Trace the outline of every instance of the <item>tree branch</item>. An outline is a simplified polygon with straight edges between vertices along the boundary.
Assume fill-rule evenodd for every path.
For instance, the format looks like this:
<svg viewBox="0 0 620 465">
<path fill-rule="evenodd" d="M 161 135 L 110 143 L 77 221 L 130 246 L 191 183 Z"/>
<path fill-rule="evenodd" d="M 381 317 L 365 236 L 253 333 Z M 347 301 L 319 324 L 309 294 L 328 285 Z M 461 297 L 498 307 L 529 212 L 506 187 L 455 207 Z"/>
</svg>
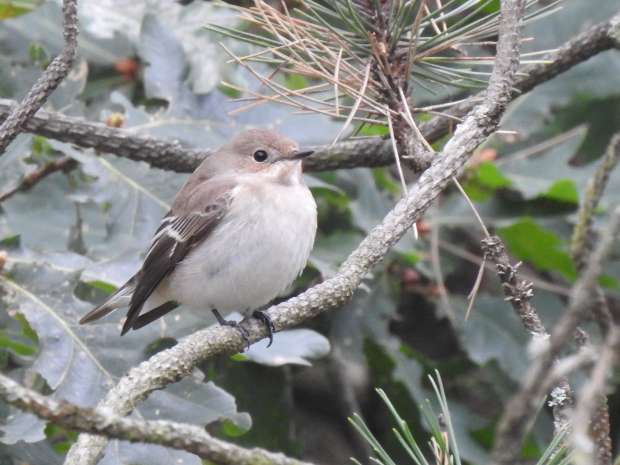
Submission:
<svg viewBox="0 0 620 465">
<path fill-rule="evenodd" d="M 431 167 L 424 172 L 413 187 L 369 234 L 341 266 L 335 276 L 278 305 L 270 307 L 267 311 L 277 331 L 296 325 L 321 313 L 340 306 L 350 298 L 365 276 L 390 250 L 443 190 L 453 177 L 458 174 L 474 149 L 496 128 L 508 102 L 519 60 L 520 27 L 524 4 L 524 0 L 503 0 L 496 60 L 484 100 L 465 119 L 445 146 L 443 153 L 435 158 Z M 217 354 L 240 352 L 245 344 L 237 329 L 223 326 L 213 326 L 197 332 L 183 339 L 175 346 L 157 354 L 133 369 L 110 390 L 98 406 L 110 409 L 120 415 L 126 415 L 153 390 L 159 389 L 188 375 L 197 364 Z M 66 465 L 92 465 L 99 459 L 106 444 L 106 438 L 81 435 L 68 453 Z M 248 334 L 251 343 L 267 336 L 266 327 L 253 319 L 249 319 L 242 323 Z"/>
<path fill-rule="evenodd" d="M 588 241 L 592 236 L 592 229 L 591 227 L 594 215 L 608 182 L 610 174 L 617 164 L 620 159 L 620 132 L 613 136 L 601 161 L 596 171 L 586 187 L 584 198 L 579 209 L 577 222 L 574 228 L 570 246 L 572 259 L 578 269 L 582 269 L 587 259 L 588 253 L 591 247 Z"/>
<path fill-rule="evenodd" d="M 247 449 L 213 437 L 206 432 L 204 427 L 168 421 L 148 421 L 125 418 L 100 409 L 83 408 L 66 401 L 58 401 L 42 395 L 21 385 L 0 373 L 0 397 L 10 404 L 22 410 L 33 413 L 40 418 L 50 421 L 69 430 L 94 434 L 134 442 L 151 443 L 189 452 L 218 465 L 255 465 L 259 463 L 265 465 L 311 465 L 313 464 L 258 448 Z"/>
<path fill-rule="evenodd" d="M 49 175 L 59 171 L 67 171 L 71 170 L 77 166 L 77 161 L 69 157 L 65 156 L 56 160 L 50 161 L 24 176 L 18 184 L 4 192 L 0 193 L 0 203 L 14 195 L 15 193 L 29 190 L 40 181 Z"/>
<path fill-rule="evenodd" d="M 177 142 L 162 140 L 123 129 L 111 128 L 99 123 L 94 123 L 52 112 L 40 111 L 23 125 L 23 130 L 54 139 L 140 161 L 146 161 L 154 167 L 181 172 L 192 172 L 209 153 L 208 149 L 186 148 Z M 509 95 L 509 101 L 597 54 L 613 48 L 616 43 L 614 37 L 620 33 L 620 14 L 611 19 L 594 26 L 574 38 L 546 57 L 543 63 L 524 67 L 521 71 L 522 77 L 516 80 Z M 394 162 L 390 141 L 377 137 L 367 139 L 341 142 L 331 147 L 318 148 L 314 156 L 304 162 L 304 168 L 308 171 L 320 171 L 344 168 L 386 166 Z M 448 113 L 451 117 L 438 116 L 420 125 L 420 133 L 431 143 L 446 135 L 455 124 L 454 117 L 461 117 L 468 113 L 482 97 L 482 93 L 468 101 L 454 107 Z M 0 121 L 7 116 L 15 102 L 0 98 Z"/>
<path fill-rule="evenodd" d="M 610 253 L 620 231 L 620 207 L 617 207 L 611 216 L 609 223 L 596 249 L 591 256 L 583 273 L 573 288 L 567 309 L 547 340 L 543 349 L 539 347 L 525 376 L 520 390 L 509 402 L 505 409 L 497 430 L 495 443 L 491 455 L 491 464 L 496 465 L 511 465 L 517 462 L 523 440 L 534 420 L 540 404 L 550 386 L 545 375 L 552 369 L 554 361 L 565 344 L 573 335 L 589 303 L 604 261 Z"/>
<path fill-rule="evenodd" d="M 577 222 L 574 228 L 570 246 L 571 257 L 578 272 L 582 271 L 586 264 L 592 248 L 593 236 L 592 221 L 609 179 L 611 173 L 620 159 L 620 133 L 613 136 L 603 157 L 587 186 L 584 197 L 579 209 Z M 579 418 L 589 411 L 592 416 L 586 420 L 586 424 L 591 424 L 590 430 L 592 438 L 596 444 L 596 460 L 592 454 L 588 455 L 596 465 L 610 465 L 612 461 L 612 450 L 608 402 L 605 393 L 600 393 L 596 409 L 584 410 L 589 407 L 591 402 L 589 400 L 587 407 L 578 406 L 579 414 L 573 418 Z M 591 306 L 593 315 L 603 333 L 610 337 L 610 332 L 616 332 L 604 292 L 600 286 L 596 284 Z M 575 425 L 574 438 L 579 438 L 586 427 L 577 423 L 572 423 Z"/>
<path fill-rule="evenodd" d="M 605 463 L 611 463 L 612 459 L 611 453 L 612 449 L 611 439 L 609 433 L 609 424 L 607 402 L 607 397 L 605 391 L 609 375 L 617 362 L 618 354 L 620 347 L 620 329 L 616 325 L 609 330 L 605 343 L 597 351 L 597 362 L 588 377 L 588 381 L 581 390 L 571 421 L 573 427 L 572 440 L 574 455 L 573 460 L 576 465 L 585 465 Z M 602 404 L 607 418 L 607 423 L 602 425 L 598 419 Z"/>
<path fill-rule="evenodd" d="M 68 74 L 73 64 L 77 48 L 78 23 L 77 14 L 77 0 L 63 0 L 63 24 L 64 45 L 62 53 L 51 62 L 41 76 L 29 91 L 24 99 L 16 106 L 12 107 L 6 118 L 0 127 L 0 155 L 4 153 L 7 146 L 18 134 L 24 130 L 24 123 L 30 119 L 41 107 L 50 95 Z"/>
<path fill-rule="evenodd" d="M 536 309 L 531 303 L 533 296 L 533 282 L 522 279 L 517 272 L 520 264 L 512 265 L 505 249 L 503 241 L 498 236 L 492 236 L 481 241 L 484 256 L 491 262 L 495 264 L 497 273 L 500 279 L 506 300 L 511 304 L 526 330 L 531 334 L 533 344 L 541 343 L 549 338 L 549 334 L 542 322 Z M 567 378 L 563 376 L 551 385 L 552 399 L 548 404 L 553 408 L 554 426 L 556 434 L 562 431 L 567 426 L 569 419 L 565 409 L 573 404 L 573 394 Z"/>
<path fill-rule="evenodd" d="M 80 118 L 71 117 L 58 113 L 40 110 L 23 125 L 23 130 L 53 139 L 78 145 L 83 148 L 92 148 L 98 151 L 111 153 L 134 160 L 148 162 L 154 167 L 182 172 L 192 172 L 209 153 L 209 151 L 188 148 L 175 141 L 165 141 L 145 135 L 137 134 L 131 130 L 114 128 L 101 123 L 87 122 Z M 6 115 L 15 102 L 11 100 L 0 99 L 0 119 Z"/>
</svg>

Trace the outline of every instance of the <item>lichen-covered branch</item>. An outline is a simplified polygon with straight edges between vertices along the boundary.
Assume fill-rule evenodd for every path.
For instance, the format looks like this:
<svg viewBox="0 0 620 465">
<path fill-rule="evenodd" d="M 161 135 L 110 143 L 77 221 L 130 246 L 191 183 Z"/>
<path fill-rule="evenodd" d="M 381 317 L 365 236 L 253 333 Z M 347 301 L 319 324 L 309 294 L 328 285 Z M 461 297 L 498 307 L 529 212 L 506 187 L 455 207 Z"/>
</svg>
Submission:
<svg viewBox="0 0 620 465">
<path fill-rule="evenodd" d="M 620 132 L 613 136 L 603 157 L 594 175 L 590 180 L 587 186 L 579 209 L 577 222 L 574 228 L 570 246 L 571 254 L 573 260 L 577 268 L 581 269 L 587 259 L 587 256 L 592 244 L 587 243 L 593 239 L 591 227 L 594 215 L 607 184 L 611 173 L 620 159 Z"/>
<path fill-rule="evenodd" d="M 68 402 L 55 400 L 28 389 L 4 375 L 0 373 L 0 397 L 10 404 L 22 410 L 33 413 L 42 419 L 50 421 L 69 430 L 88 433 L 135 442 L 152 443 L 190 452 L 213 463 L 221 465 L 313 465 L 279 453 L 275 453 L 259 448 L 248 449 L 214 438 L 205 431 L 204 427 L 168 421 L 148 421 L 125 418 L 115 414 L 99 409 L 84 408 Z"/>
<path fill-rule="evenodd" d="M 549 338 L 549 334 L 542 322 L 537 311 L 530 301 L 533 297 L 533 284 L 529 281 L 523 279 L 519 276 L 518 269 L 520 264 L 512 265 L 508 256 L 503 242 L 498 236 L 492 236 L 481 241 L 485 258 L 496 266 L 497 273 L 502 284 L 503 291 L 506 299 L 511 305 L 520 319 L 523 325 L 532 337 L 532 344 L 538 344 L 543 343 Z M 554 428 L 557 434 L 565 428 L 569 420 L 567 410 L 573 403 L 573 394 L 567 378 L 562 377 L 550 388 L 552 394 L 549 404 L 553 409 Z"/>
<path fill-rule="evenodd" d="M 573 460 L 576 465 L 583 465 L 611 463 L 612 459 L 612 445 L 609 430 L 609 423 L 607 403 L 607 397 L 605 391 L 609 376 L 617 362 L 620 345 L 620 329 L 616 325 L 609 330 L 604 344 L 597 351 L 597 361 L 579 395 L 574 412 L 570 419 L 573 426 L 572 437 L 572 446 L 574 451 Z M 601 422 L 599 416 L 606 416 L 607 422 Z"/>
<path fill-rule="evenodd" d="M 84 148 L 92 148 L 101 152 L 112 153 L 116 155 L 138 161 L 145 161 L 158 168 L 183 172 L 192 172 L 210 151 L 193 149 L 184 147 L 176 141 L 168 141 L 155 138 L 150 136 L 108 126 L 102 123 L 88 122 L 82 119 L 68 116 L 58 113 L 41 110 L 23 124 L 23 131 L 29 132 L 53 139 L 74 144 Z M 0 119 L 6 116 L 15 102 L 0 98 Z"/>
<path fill-rule="evenodd" d="M 491 464 L 496 465 L 511 465 L 517 462 L 523 440 L 532 425 L 539 407 L 550 386 L 546 376 L 553 367 L 554 361 L 568 340 L 572 338 L 577 327 L 589 306 L 603 263 L 617 241 L 620 230 L 620 207 L 616 207 L 610 218 L 609 223 L 596 248 L 589 259 L 586 267 L 571 291 L 568 307 L 545 343 L 537 345 L 532 362 L 525 376 L 520 389 L 509 402 L 498 425 L 495 442 L 491 455 Z"/>
<path fill-rule="evenodd" d="M 611 173 L 620 159 L 620 133 L 613 136 L 603 157 L 587 186 L 579 209 L 577 222 L 574 228 L 570 247 L 571 257 L 578 271 L 583 270 L 589 257 L 594 240 L 592 226 L 593 218 L 608 182 Z M 597 465 L 611 465 L 612 457 L 608 402 L 603 392 L 599 397 L 596 408 L 591 410 L 591 418 L 586 421 L 591 424 L 590 430 L 592 439 L 596 444 L 596 459 L 591 462 Z M 611 315 L 603 290 L 597 285 L 594 289 L 594 293 L 591 307 L 593 315 L 604 335 L 614 330 Z M 574 437 L 579 437 L 580 433 L 576 432 Z M 582 425 L 576 425 L 579 429 Z"/>
<path fill-rule="evenodd" d="M 209 150 L 183 147 L 178 142 L 162 140 L 123 129 L 111 128 L 99 123 L 88 122 L 78 118 L 67 117 L 58 113 L 40 111 L 23 125 L 23 130 L 54 139 L 140 161 L 145 161 L 156 167 L 181 172 L 192 172 L 205 156 L 209 155 Z M 610 20 L 597 24 L 574 38 L 546 57 L 543 63 L 527 66 L 521 70 L 521 77 L 516 80 L 508 99 L 511 100 L 595 55 L 615 47 L 614 36 L 620 34 L 620 14 Z M 304 168 L 309 171 L 318 171 L 365 166 L 369 167 L 391 165 L 394 161 L 390 141 L 377 137 L 342 142 L 330 147 L 319 147 L 314 156 L 305 161 Z M 433 142 L 446 135 L 456 123 L 454 118 L 466 115 L 480 100 L 482 96 L 478 95 L 471 100 L 455 106 L 448 112 L 452 117 L 438 116 L 420 125 L 420 131 L 426 140 Z M 0 98 L 0 122 L 9 113 L 15 102 Z"/>
<path fill-rule="evenodd" d="M 422 175 L 409 192 L 368 235 L 342 265 L 335 276 L 280 304 L 270 307 L 267 312 L 277 331 L 296 325 L 321 313 L 340 306 L 350 298 L 368 272 L 381 260 L 460 171 L 474 149 L 495 130 L 510 98 L 510 94 L 519 61 L 520 25 L 523 12 L 523 0 L 503 0 L 502 12 L 496 60 L 485 98 L 464 120 L 444 147 L 444 151 Z M 187 376 L 197 364 L 217 354 L 239 352 L 246 344 L 236 329 L 223 326 L 213 326 L 197 332 L 183 339 L 175 346 L 157 354 L 133 369 L 110 390 L 99 405 L 122 415 L 130 413 L 134 406 L 152 392 Z M 66 465 L 93 465 L 100 457 L 106 444 L 106 438 L 81 435 L 67 455 Z M 249 341 L 254 342 L 267 336 L 266 327 L 253 319 L 241 323 L 247 331 Z"/>
<path fill-rule="evenodd" d="M 24 131 L 24 125 L 42 106 L 50 95 L 68 74 L 73 64 L 77 48 L 78 23 L 77 14 L 77 0 L 63 0 L 63 23 L 64 46 L 62 52 L 47 67 L 41 76 L 20 103 L 12 107 L 0 127 L 0 155 L 2 155 L 9 144 L 19 133 Z"/>
</svg>

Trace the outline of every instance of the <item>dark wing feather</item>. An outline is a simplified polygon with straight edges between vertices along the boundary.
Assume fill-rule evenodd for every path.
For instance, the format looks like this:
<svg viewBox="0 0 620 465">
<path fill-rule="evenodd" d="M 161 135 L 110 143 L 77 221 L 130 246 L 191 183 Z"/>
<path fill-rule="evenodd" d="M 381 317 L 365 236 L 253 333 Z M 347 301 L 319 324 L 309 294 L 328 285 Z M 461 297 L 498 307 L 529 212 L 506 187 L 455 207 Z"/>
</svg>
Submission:
<svg viewBox="0 0 620 465">
<path fill-rule="evenodd" d="M 136 330 L 160 318 L 176 308 L 179 305 L 173 301 L 169 301 L 143 314 L 140 314 L 133 324 L 132 329 Z"/>
<path fill-rule="evenodd" d="M 229 201 L 229 196 L 219 196 L 209 204 L 201 211 L 192 211 L 182 214 L 175 215 L 173 210 L 164 218 L 158 230 L 148 251 L 141 269 L 136 276 L 136 286 L 131 299 L 126 320 L 121 331 L 121 335 L 133 328 L 139 318 L 142 307 L 148 298 L 164 278 L 173 271 L 177 264 L 183 260 L 190 250 L 207 238 L 209 234 L 223 217 L 227 209 Z"/>
</svg>

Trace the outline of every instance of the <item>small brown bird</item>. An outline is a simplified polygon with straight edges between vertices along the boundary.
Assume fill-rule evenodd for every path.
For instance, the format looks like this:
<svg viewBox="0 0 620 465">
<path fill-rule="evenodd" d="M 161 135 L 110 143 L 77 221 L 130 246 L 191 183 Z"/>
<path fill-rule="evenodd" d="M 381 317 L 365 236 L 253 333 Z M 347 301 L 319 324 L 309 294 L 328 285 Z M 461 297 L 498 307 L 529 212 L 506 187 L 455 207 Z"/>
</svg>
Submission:
<svg viewBox="0 0 620 465">
<path fill-rule="evenodd" d="M 235 326 L 234 322 L 226 321 L 219 312 L 256 310 L 264 306 L 284 291 L 303 270 L 313 246 L 317 224 L 316 203 L 302 176 L 302 159 L 310 155 L 312 151 L 299 151 L 297 143 L 270 130 L 254 129 L 243 132 L 206 158 L 188 179 L 175 198 L 171 209 L 163 219 L 153 238 L 140 270 L 102 304 L 84 316 L 79 323 L 94 321 L 121 307 L 129 307 L 121 333 L 140 328 L 173 310 L 181 304 L 197 310 L 211 310 L 220 323 Z M 264 313 L 255 311 L 253 316 L 263 319 L 272 333 L 273 326 Z"/>
</svg>

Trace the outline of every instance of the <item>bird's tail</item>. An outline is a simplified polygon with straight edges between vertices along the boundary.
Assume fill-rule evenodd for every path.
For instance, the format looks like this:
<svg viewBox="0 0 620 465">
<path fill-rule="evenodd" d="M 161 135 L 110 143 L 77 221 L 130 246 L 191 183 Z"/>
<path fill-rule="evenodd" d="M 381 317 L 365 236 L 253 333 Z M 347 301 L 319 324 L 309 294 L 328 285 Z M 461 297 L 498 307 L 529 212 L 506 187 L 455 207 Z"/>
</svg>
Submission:
<svg viewBox="0 0 620 465">
<path fill-rule="evenodd" d="M 91 322 L 99 319 L 107 315 L 118 308 L 126 307 L 129 305 L 135 286 L 133 277 L 128 281 L 105 301 L 105 302 L 95 308 L 82 317 L 79 321 L 80 324 L 90 323 Z"/>
</svg>

